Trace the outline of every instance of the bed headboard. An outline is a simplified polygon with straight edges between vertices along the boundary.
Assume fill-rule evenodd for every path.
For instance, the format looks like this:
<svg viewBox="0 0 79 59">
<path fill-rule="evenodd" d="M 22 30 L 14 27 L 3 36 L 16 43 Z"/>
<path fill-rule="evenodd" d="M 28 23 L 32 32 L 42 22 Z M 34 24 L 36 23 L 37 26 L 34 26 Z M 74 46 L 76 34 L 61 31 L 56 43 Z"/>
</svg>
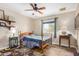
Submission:
<svg viewBox="0 0 79 59">
<path fill-rule="evenodd" d="M 20 36 L 29 35 L 34 34 L 31 32 L 22 32 L 21 31 Z"/>
</svg>

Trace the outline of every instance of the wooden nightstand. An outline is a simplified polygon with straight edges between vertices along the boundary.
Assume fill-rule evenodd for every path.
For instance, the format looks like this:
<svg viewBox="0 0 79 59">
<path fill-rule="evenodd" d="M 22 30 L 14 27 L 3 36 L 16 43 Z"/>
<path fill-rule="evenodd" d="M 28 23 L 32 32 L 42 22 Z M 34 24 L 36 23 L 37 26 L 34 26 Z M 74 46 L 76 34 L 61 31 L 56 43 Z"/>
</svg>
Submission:
<svg viewBox="0 0 79 59">
<path fill-rule="evenodd" d="M 70 36 L 72 35 L 59 35 L 59 46 L 61 46 L 61 39 L 67 39 L 68 41 L 69 49 L 70 47 Z"/>
</svg>

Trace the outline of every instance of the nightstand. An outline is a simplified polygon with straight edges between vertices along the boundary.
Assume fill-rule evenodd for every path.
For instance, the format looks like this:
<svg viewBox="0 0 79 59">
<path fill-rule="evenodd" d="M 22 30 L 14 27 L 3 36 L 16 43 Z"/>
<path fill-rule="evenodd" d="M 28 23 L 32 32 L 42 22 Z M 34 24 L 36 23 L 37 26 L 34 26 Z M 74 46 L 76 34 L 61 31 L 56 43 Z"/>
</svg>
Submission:
<svg viewBox="0 0 79 59">
<path fill-rule="evenodd" d="M 68 40 L 68 44 L 69 46 L 68 47 L 70 48 L 70 36 L 72 35 L 59 35 L 59 46 L 61 46 L 61 40 L 66 39 Z"/>
<path fill-rule="evenodd" d="M 9 37 L 9 48 L 14 48 L 18 46 L 18 37 Z"/>
</svg>

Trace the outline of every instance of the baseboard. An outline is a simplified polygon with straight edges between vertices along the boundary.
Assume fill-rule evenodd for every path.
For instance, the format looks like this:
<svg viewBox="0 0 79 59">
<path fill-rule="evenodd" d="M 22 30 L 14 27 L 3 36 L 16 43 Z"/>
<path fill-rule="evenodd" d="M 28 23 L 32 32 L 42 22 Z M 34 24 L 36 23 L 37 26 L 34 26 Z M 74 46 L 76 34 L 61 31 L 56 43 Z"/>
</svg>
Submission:
<svg viewBox="0 0 79 59">
<path fill-rule="evenodd" d="M 61 46 L 65 46 L 68 47 L 68 45 L 66 44 L 61 44 Z M 71 45 L 70 47 L 77 48 L 75 46 Z M 59 45 L 59 43 L 54 43 L 56 42 L 53 43 L 51 44 L 55 44 Z"/>
</svg>

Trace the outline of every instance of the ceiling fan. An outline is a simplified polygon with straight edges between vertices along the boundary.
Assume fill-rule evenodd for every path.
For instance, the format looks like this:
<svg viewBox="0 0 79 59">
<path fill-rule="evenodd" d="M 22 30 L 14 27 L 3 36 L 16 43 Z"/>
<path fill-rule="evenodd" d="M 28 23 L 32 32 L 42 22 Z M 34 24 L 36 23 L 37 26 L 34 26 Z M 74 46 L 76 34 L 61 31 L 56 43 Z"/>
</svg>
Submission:
<svg viewBox="0 0 79 59">
<path fill-rule="evenodd" d="M 27 9 L 24 11 L 33 11 L 33 10 L 41 14 L 42 14 L 44 13 L 39 10 L 42 10 L 47 9 L 44 7 L 39 7 L 41 8 L 37 7 L 37 4 L 35 3 L 30 3 L 30 6 L 33 8 L 31 9 Z"/>
</svg>

